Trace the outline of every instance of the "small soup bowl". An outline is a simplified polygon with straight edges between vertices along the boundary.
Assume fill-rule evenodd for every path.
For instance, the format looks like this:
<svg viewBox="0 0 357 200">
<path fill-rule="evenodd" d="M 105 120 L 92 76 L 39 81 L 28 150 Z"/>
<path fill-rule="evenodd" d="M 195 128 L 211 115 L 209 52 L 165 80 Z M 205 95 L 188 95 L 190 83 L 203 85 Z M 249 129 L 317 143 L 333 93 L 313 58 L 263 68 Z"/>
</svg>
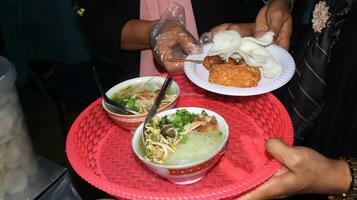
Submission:
<svg viewBox="0 0 357 200">
<path fill-rule="evenodd" d="M 134 131 L 140 124 L 144 122 L 146 117 L 147 113 L 131 115 L 127 115 L 113 112 L 108 108 L 102 99 L 102 106 L 110 118 L 118 125 L 130 131 Z M 139 84 L 144 83 L 142 84 L 153 83 L 157 83 L 161 86 L 165 79 L 164 77 L 154 76 L 146 76 L 144 77 L 140 77 L 127 80 L 116 85 L 107 91 L 106 95 L 110 98 L 117 92 L 126 88 L 132 85 Z M 158 111 L 159 112 L 170 109 L 175 107 L 177 103 L 180 91 L 178 85 L 175 81 L 172 81 L 169 91 L 176 95 L 173 101 L 159 108 Z"/>
<path fill-rule="evenodd" d="M 181 185 L 185 185 L 194 183 L 202 179 L 206 174 L 215 164 L 220 158 L 224 154 L 229 135 L 229 128 L 226 122 L 223 117 L 216 113 L 207 109 L 194 107 L 184 107 L 180 108 L 171 109 L 157 114 L 161 117 L 171 114 L 175 113 L 179 109 L 187 109 L 189 112 L 197 114 L 201 113 L 203 110 L 210 116 L 215 116 L 219 126 L 219 128 L 222 132 L 223 139 L 220 145 L 205 158 L 200 159 L 202 160 L 197 160 L 184 164 L 171 165 L 159 164 L 149 161 L 144 158 L 144 154 L 142 141 L 141 136 L 143 129 L 143 123 L 138 127 L 135 132 L 132 139 L 132 148 L 137 158 L 143 163 L 152 171 L 157 174 L 167 179 L 173 183 Z"/>
</svg>

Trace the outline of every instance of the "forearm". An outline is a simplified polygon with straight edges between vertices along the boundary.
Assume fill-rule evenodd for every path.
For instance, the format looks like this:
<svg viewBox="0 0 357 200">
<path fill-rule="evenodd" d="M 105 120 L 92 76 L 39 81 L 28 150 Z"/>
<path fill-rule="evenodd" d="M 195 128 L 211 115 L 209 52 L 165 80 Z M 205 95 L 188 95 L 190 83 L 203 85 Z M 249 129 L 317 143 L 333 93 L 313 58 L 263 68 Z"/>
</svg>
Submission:
<svg viewBox="0 0 357 200">
<path fill-rule="evenodd" d="M 124 26 L 121 33 L 121 48 L 124 50 L 135 50 L 146 49 L 150 48 L 150 35 L 153 25 L 154 27 L 155 21 L 135 20 L 129 20 Z"/>
</svg>

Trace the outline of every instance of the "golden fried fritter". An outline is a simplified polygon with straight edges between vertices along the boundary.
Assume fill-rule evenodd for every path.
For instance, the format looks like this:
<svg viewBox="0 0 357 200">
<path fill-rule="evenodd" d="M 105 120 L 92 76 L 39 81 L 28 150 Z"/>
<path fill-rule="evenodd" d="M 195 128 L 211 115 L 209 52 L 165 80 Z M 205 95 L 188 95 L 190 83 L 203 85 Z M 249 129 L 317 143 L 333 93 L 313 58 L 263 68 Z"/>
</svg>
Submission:
<svg viewBox="0 0 357 200">
<path fill-rule="evenodd" d="M 215 56 L 206 56 L 203 61 L 203 66 L 207 69 L 209 70 L 212 65 L 217 64 L 238 64 L 237 60 L 232 58 L 227 59 L 229 60 L 224 60 L 221 56 L 217 55 L 213 55 Z"/>
<path fill-rule="evenodd" d="M 206 56 L 203 61 L 203 66 L 207 69 L 209 70 L 212 65 L 217 64 L 222 64 L 224 63 L 224 59 L 222 59 L 219 55 L 215 55 L 213 56 Z"/>
<path fill-rule="evenodd" d="M 249 66 L 244 62 L 239 61 L 240 64 L 215 64 L 210 67 L 209 74 L 209 82 L 222 85 L 240 87 L 253 87 L 257 86 L 259 81 L 261 78 L 260 70 L 256 67 L 253 67 Z"/>
<path fill-rule="evenodd" d="M 230 57 L 231 58 L 227 58 L 229 59 L 227 60 L 222 64 L 230 64 L 237 65 L 238 63 L 236 59 Z"/>
</svg>

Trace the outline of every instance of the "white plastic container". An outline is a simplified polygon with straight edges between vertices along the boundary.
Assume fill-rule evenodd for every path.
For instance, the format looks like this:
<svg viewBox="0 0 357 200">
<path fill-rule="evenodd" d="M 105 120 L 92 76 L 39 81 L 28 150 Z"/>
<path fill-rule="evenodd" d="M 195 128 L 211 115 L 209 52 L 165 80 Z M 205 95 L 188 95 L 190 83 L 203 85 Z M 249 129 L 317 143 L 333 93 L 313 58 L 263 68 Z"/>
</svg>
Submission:
<svg viewBox="0 0 357 200">
<path fill-rule="evenodd" d="M 0 200 L 2 200 L 3 195 L 20 192 L 24 190 L 27 186 L 27 177 L 36 173 L 36 163 L 33 154 L 31 143 L 29 138 L 26 124 L 15 84 L 16 74 L 14 66 L 4 57 L 0 56 Z"/>
</svg>

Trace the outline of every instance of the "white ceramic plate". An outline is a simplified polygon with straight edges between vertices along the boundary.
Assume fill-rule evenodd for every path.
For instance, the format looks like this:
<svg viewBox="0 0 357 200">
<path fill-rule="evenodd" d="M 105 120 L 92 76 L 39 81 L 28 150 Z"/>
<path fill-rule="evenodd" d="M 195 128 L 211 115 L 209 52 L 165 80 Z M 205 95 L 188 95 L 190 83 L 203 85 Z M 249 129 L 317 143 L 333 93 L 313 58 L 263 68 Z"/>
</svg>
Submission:
<svg viewBox="0 0 357 200">
<path fill-rule="evenodd" d="M 212 83 L 208 82 L 209 72 L 202 64 L 198 64 L 190 62 L 185 62 L 184 67 L 184 71 L 187 76 L 193 83 L 202 88 L 209 91 L 221 94 L 233 96 L 249 96 L 261 94 L 270 92 L 281 87 L 287 83 L 292 77 L 295 71 L 295 64 L 293 59 L 287 51 L 280 47 L 276 45 L 271 45 L 266 48 L 278 62 L 282 64 L 283 68 L 282 73 L 278 76 L 272 79 L 268 79 L 263 76 L 259 82 L 257 87 L 245 88 L 225 86 Z M 210 44 L 204 46 L 204 52 L 198 55 L 188 55 L 187 59 L 199 60 L 203 60 L 211 46 Z"/>
</svg>

